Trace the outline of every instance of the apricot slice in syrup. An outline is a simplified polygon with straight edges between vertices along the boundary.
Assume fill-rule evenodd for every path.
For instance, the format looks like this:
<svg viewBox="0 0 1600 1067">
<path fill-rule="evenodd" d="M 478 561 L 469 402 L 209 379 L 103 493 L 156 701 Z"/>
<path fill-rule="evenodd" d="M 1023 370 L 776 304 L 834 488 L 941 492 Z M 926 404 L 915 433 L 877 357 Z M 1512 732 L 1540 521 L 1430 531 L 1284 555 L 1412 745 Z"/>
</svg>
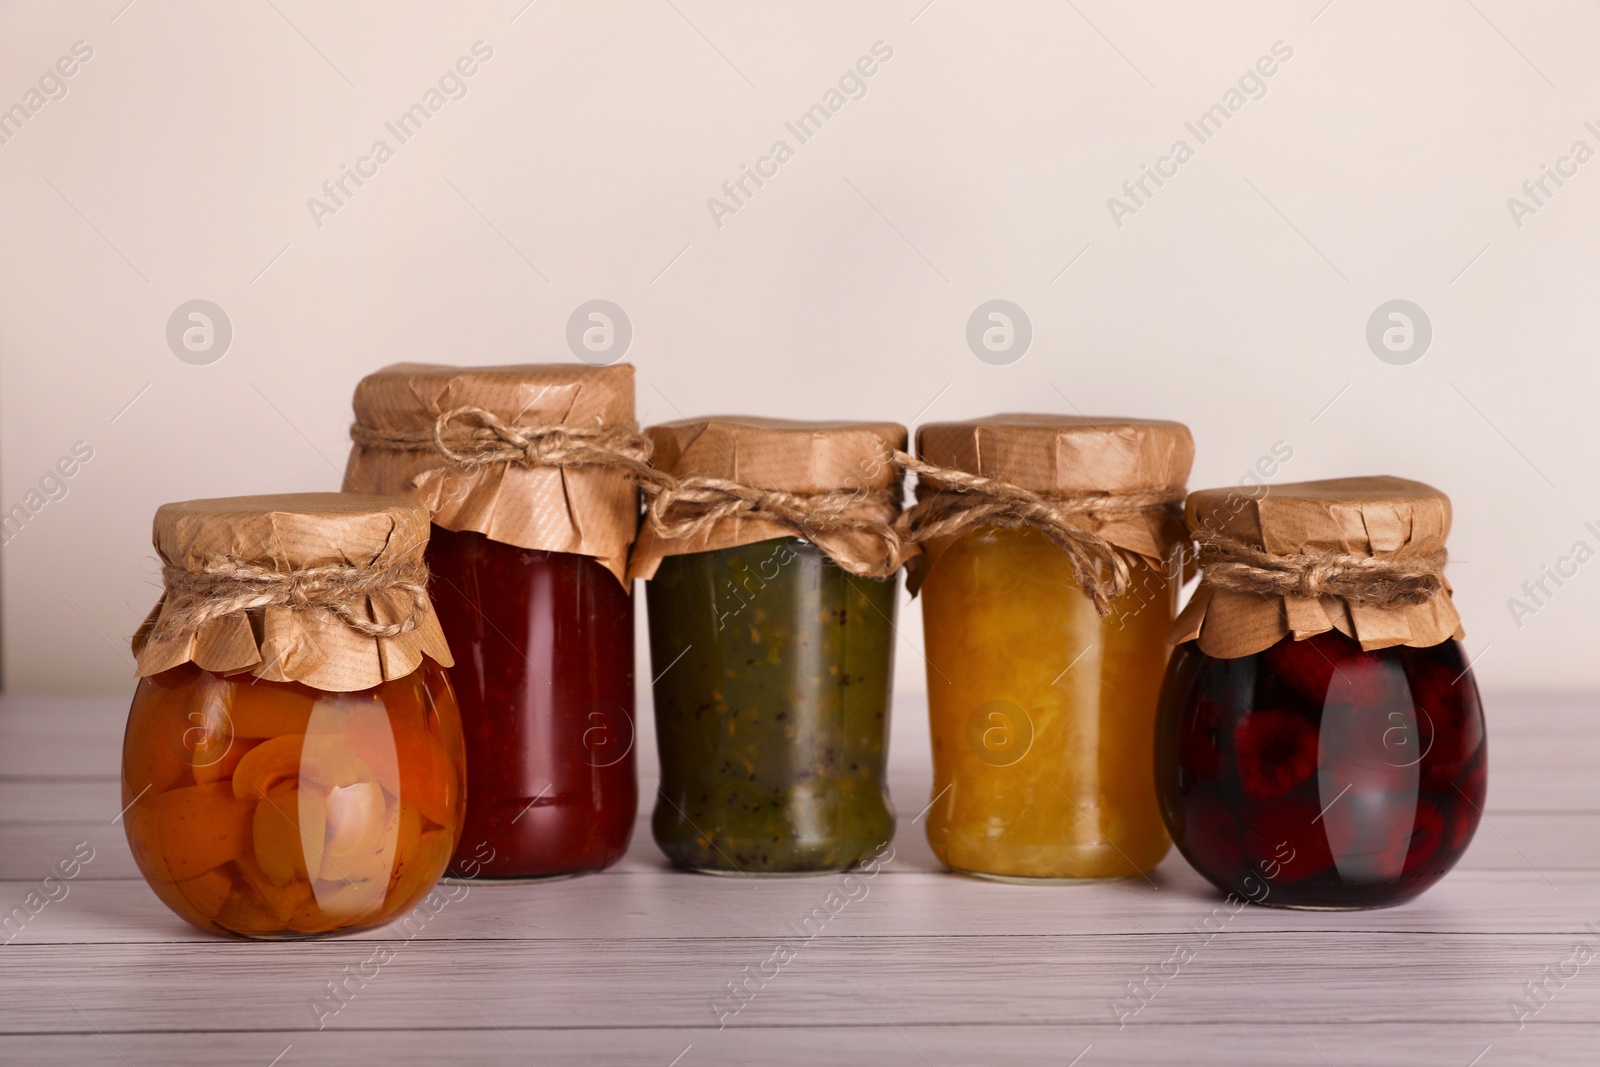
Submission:
<svg viewBox="0 0 1600 1067">
<path fill-rule="evenodd" d="M 256 745 L 240 759 L 232 777 L 232 789 L 237 798 L 258 800 L 280 786 L 313 783 L 326 787 L 344 786 L 372 779 L 371 771 L 349 748 L 340 735 L 294 734 L 272 738 Z"/>
<path fill-rule="evenodd" d="M 455 769 L 442 747 L 425 729 L 417 716 L 391 716 L 376 708 L 363 708 L 352 711 L 348 737 L 351 748 L 370 767 L 385 790 L 390 794 L 417 808 L 421 814 L 435 824 L 454 828 L 456 824 L 459 790 Z"/>
<path fill-rule="evenodd" d="M 253 837 L 255 857 L 262 870 L 270 880 L 282 885 L 297 880 L 311 881 L 318 877 L 322 867 L 326 822 L 325 801 L 320 793 L 291 786 L 280 786 L 254 806 Z"/>
<path fill-rule="evenodd" d="M 308 692 L 302 692 L 291 686 L 254 679 L 248 674 L 226 676 L 230 691 L 227 708 L 233 736 L 258 739 L 305 733 L 311 718 L 314 699 Z"/>
<path fill-rule="evenodd" d="M 218 867 L 191 878 L 172 883 L 175 890 L 205 920 L 214 920 L 223 907 L 234 885 L 232 878 L 225 869 Z"/>
<path fill-rule="evenodd" d="M 285 924 L 295 909 L 304 905 L 312 900 L 312 890 L 309 882 L 297 880 L 282 884 L 275 883 L 266 875 L 255 858 L 247 854 L 236 861 L 236 865 L 259 904 L 268 912 L 272 914 L 280 925 Z"/>
<path fill-rule="evenodd" d="M 176 881 L 192 878 L 232 860 L 245 852 L 249 844 L 251 821 L 255 805 L 236 798 L 228 785 L 221 783 L 180 788 L 157 795 L 149 802 L 148 814 L 130 825 L 130 830 L 147 834 L 153 829 L 157 840 L 140 849 L 156 869 L 152 872 L 156 877 Z"/>
<path fill-rule="evenodd" d="M 191 769 L 198 784 L 209 784 L 223 781 L 231 778 L 243 758 L 260 743 L 255 740 L 235 737 L 224 755 L 213 763 L 196 763 Z"/>
</svg>

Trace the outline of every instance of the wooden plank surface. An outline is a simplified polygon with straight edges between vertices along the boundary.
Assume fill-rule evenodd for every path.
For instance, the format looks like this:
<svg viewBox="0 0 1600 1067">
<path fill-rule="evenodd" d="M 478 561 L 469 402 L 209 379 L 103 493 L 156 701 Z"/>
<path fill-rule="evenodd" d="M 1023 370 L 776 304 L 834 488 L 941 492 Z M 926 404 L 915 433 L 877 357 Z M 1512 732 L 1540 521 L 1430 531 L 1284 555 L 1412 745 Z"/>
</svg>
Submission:
<svg viewBox="0 0 1600 1067">
<path fill-rule="evenodd" d="M 1412 905 L 1373 912 L 1305 913 L 1258 907 L 1219 913 L 1220 898 L 1174 854 L 1145 880 L 1077 887 L 1015 887 L 957 877 L 939 868 L 916 820 L 928 795 L 925 750 L 899 753 L 891 784 L 901 821 L 892 862 L 813 937 L 795 933 L 838 879 L 723 880 L 671 871 L 652 844 L 643 810 L 625 862 L 596 876 L 531 885 L 463 884 L 413 938 L 398 927 L 315 943 L 257 944 L 211 939 L 171 916 L 139 879 L 121 834 L 116 766 L 124 706 L 120 701 L 0 696 L 0 911 L 15 907 L 54 863 L 84 846 L 95 853 L 65 896 L 45 907 L 0 952 L 0 1063 L 128 1064 L 525 1063 L 707 1064 L 711 1063 L 1108 1064 L 1467 1064 L 1600 1062 L 1600 795 L 1592 791 L 1600 728 L 1583 696 L 1492 700 L 1489 819 L 1455 873 Z M 782 944 L 796 955 L 741 1005 L 726 991 Z M 1183 945 L 1195 956 L 1145 1000 L 1127 991 Z M 326 989 L 384 948 L 393 959 L 341 1001 Z"/>
</svg>

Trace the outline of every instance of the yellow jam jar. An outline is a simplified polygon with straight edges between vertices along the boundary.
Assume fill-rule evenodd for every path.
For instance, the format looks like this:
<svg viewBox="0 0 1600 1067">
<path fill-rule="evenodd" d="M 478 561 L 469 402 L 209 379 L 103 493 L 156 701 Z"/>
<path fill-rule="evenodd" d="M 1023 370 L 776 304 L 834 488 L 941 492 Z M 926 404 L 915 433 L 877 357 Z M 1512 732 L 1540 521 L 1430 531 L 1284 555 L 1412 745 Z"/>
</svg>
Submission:
<svg viewBox="0 0 1600 1067">
<path fill-rule="evenodd" d="M 1190 432 L 1177 422 L 1017 414 L 922 426 L 917 436 L 918 458 L 901 457 L 919 476 L 918 501 L 905 523 L 924 553 L 911 564 L 910 586 L 922 596 L 934 772 L 927 831 L 935 855 L 957 872 L 1002 880 L 1075 882 L 1141 876 L 1162 860 L 1171 844 L 1160 813 L 1153 775 L 1155 719 L 1181 574 L 1181 503 L 1194 452 Z"/>
</svg>

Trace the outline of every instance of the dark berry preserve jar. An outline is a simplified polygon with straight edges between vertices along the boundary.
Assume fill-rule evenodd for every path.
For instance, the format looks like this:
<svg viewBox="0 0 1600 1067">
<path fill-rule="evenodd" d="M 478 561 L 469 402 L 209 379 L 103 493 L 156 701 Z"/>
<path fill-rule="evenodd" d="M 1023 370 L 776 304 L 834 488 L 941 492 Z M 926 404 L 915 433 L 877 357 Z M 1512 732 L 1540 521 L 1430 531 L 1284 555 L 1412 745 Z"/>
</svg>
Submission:
<svg viewBox="0 0 1600 1067">
<path fill-rule="evenodd" d="M 1299 641 L 1287 636 L 1262 653 L 1228 659 L 1207 656 L 1191 641 L 1178 647 L 1168 668 L 1157 728 L 1157 777 L 1164 820 L 1179 848 L 1194 868 L 1223 890 L 1254 898 L 1267 888 L 1263 903 L 1309 908 L 1377 907 L 1404 902 L 1432 885 L 1456 864 L 1478 828 L 1486 787 L 1486 743 L 1477 688 L 1456 640 L 1421 649 L 1403 646 L 1364 652 L 1358 642 L 1332 631 Z"/>
<path fill-rule="evenodd" d="M 1191 494 L 1186 512 L 1200 549 L 1203 583 L 1174 628 L 1180 641 L 1166 672 L 1157 724 L 1156 778 L 1163 816 L 1178 848 L 1195 869 L 1220 889 L 1263 904 L 1306 909 L 1372 908 L 1405 903 L 1438 881 L 1457 863 L 1478 828 L 1486 792 L 1486 737 L 1478 689 L 1460 643 L 1458 621 L 1440 572 L 1449 520 L 1448 499 L 1426 486 L 1390 477 L 1276 486 L 1260 500 L 1216 489 Z"/>
<path fill-rule="evenodd" d="M 633 602 L 626 577 L 627 555 L 637 529 L 639 498 L 635 480 L 650 449 L 634 422 L 633 367 L 620 365 L 532 365 L 483 368 L 399 364 L 369 375 L 357 388 L 347 489 L 407 495 L 430 507 L 434 529 L 426 553 L 440 625 L 460 653 L 450 677 L 460 703 L 467 764 L 466 814 L 450 874 L 493 879 L 533 879 L 599 870 L 616 862 L 626 850 L 638 808 L 634 736 Z"/>
</svg>

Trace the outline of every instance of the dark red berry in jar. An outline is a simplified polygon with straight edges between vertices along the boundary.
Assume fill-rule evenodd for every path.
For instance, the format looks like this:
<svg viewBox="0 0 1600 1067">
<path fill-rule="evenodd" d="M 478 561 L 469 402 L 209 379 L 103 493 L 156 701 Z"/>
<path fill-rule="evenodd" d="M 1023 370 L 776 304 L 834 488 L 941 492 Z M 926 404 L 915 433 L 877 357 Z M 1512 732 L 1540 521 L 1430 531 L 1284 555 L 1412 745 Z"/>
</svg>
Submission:
<svg viewBox="0 0 1600 1067">
<path fill-rule="evenodd" d="M 1443 840 L 1445 831 L 1444 819 L 1437 806 L 1422 800 L 1417 806 L 1409 848 L 1406 855 L 1404 869 L 1408 872 L 1420 867 L 1433 858 Z"/>
<path fill-rule="evenodd" d="M 1333 858 L 1316 801 L 1290 797 L 1246 815 L 1245 855 L 1255 857 L 1258 875 L 1269 883 L 1291 883 L 1323 872 L 1333 865 Z"/>
<path fill-rule="evenodd" d="M 1253 709 L 1240 717 L 1233 732 L 1234 747 L 1243 791 L 1251 799 L 1259 802 L 1280 798 L 1313 774 L 1317 768 L 1318 736 L 1316 728 L 1300 715 L 1271 709 Z"/>
<path fill-rule="evenodd" d="M 1184 824 L 1181 833 L 1173 835 L 1186 852 L 1205 857 L 1218 868 L 1229 870 L 1244 866 L 1243 852 L 1244 828 L 1225 803 L 1208 795 L 1199 795 L 1190 798 L 1183 806 Z"/>
<path fill-rule="evenodd" d="M 1450 821 L 1448 846 L 1452 852 L 1463 852 L 1471 840 L 1476 830 L 1480 816 L 1477 810 L 1468 805 L 1462 804 L 1457 807 Z"/>
<path fill-rule="evenodd" d="M 1441 806 L 1453 812 L 1450 829 L 1451 849 L 1461 852 L 1471 840 L 1481 820 L 1483 806 L 1486 800 L 1486 762 L 1480 754 L 1469 770 L 1446 788 L 1437 798 Z"/>
<path fill-rule="evenodd" d="M 1462 763 L 1472 757 L 1482 742 L 1481 717 L 1462 712 L 1477 705 L 1477 694 L 1470 680 L 1452 664 L 1423 661 L 1411 664 L 1407 675 L 1414 701 L 1421 746 L 1426 787 L 1432 789 L 1445 788 L 1454 777 Z"/>
<path fill-rule="evenodd" d="M 1383 678 L 1379 657 L 1372 653 L 1362 651 L 1357 644 L 1335 630 L 1300 640 L 1283 639 L 1264 653 L 1267 670 L 1293 694 L 1319 708 L 1325 701 L 1334 700 L 1346 705 L 1368 705 L 1382 699 Z"/>
<path fill-rule="evenodd" d="M 1187 714 L 1183 727 L 1184 744 L 1180 756 L 1180 769 L 1186 782 L 1209 781 L 1216 777 L 1221 761 L 1222 733 L 1222 707 L 1214 701 L 1201 699 Z"/>
<path fill-rule="evenodd" d="M 1326 705 L 1368 709 L 1378 708 L 1397 699 L 1404 699 L 1406 694 L 1402 671 L 1396 664 L 1388 663 L 1374 653 L 1355 651 L 1343 659 L 1333 671 L 1324 700 Z"/>
<path fill-rule="evenodd" d="M 1286 639 L 1277 643 L 1264 653 L 1265 667 L 1296 695 L 1315 704 L 1321 704 L 1336 663 L 1343 653 L 1336 645 L 1319 640 L 1319 635 L 1298 641 Z"/>
</svg>

